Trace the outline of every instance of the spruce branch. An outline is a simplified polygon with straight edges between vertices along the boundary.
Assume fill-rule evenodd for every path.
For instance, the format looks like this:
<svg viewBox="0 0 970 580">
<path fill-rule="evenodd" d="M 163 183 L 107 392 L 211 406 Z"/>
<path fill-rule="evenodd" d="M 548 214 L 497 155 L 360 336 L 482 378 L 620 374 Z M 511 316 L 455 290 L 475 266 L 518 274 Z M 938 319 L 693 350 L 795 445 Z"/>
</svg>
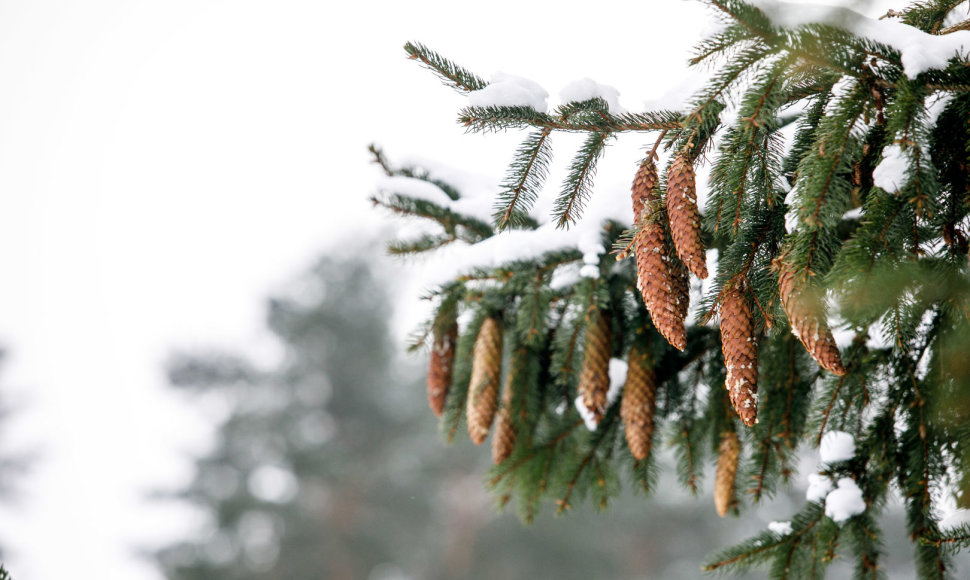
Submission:
<svg viewBox="0 0 970 580">
<path fill-rule="evenodd" d="M 553 214 L 556 219 L 557 227 L 566 228 L 579 219 L 592 192 L 592 185 L 596 169 L 596 163 L 602 154 L 611 135 L 607 133 L 591 133 L 578 151 L 570 166 L 561 191 L 555 202 Z"/>
<path fill-rule="evenodd" d="M 497 197 L 494 217 L 498 230 L 502 230 L 522 223 L 533 205 L 544 183 L 552 156 L 550 140 L 551 129 L 543 129 L 531 133 L 516 152 L 514 159 L 510 164 L 506 178 L 502 185 L 502 190 Z"/>
<path fill-rule="evenodd" d="M 463 94 L 485 88 L 488 84 L 475 74 L 453 63 L 420 43 L 408 42 L 404 47 L 410 59 L 419 61 L 424 66 L 436 74 L 445 84 L 454 88 Z"/>
</svg>

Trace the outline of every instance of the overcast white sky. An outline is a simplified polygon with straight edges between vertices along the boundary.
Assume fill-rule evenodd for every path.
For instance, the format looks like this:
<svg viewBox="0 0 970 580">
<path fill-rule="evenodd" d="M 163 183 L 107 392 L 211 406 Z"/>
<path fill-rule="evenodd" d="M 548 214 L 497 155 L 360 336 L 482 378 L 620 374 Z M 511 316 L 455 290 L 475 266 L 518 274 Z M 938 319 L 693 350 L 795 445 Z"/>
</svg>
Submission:
<svg viewBox="0 0 970 580">
<path fill-rule="evenodd" d="M 110 0 L 21 0 L 0 3 L 0 341 L 10 354 L 0 377 L 0 398 L 17 412 L 2 432 L 0 449 L 38 450 L 37 462 L 14 501 L 0 507 L 0 535 L 16 580 L 58 580 L 83 574 L 105 579 L 156 579 L 159 574 L 135 557 L 133 550 L 167 540 L 199 524 L 190 512 L 154 506 L 143 498 L 150 489 L 177 485 L 189 478 L 189 454 L 204 447 L 209 429 L 203 415 L 166 390 L 161 363 L 170 349 L 210 345 L 272 353 L 260 331 L 263 297 L 338 240 L 392 226 L 365 201 L 379 173 L 368 162 L 366 144 L 380 141 L 392 157 L 420 155 L 486 175 L 501 176 L 519 135 L 466 136 L 453 120 L 463 100 L 403 56 L 403 42 L 417 39 L 487 77 L 499 70 L 535 79 L 554 96 L 565 83 L 588 76 L 618 88 L 625 107 L 635 111 L 683 77 L 687 52 L 706 23 L 700 4 L 675 0 L 540 6 L 522 1 L 325 3 L 320 1 Z M 601 169 L 601 182 L 625 184 L 642 142 L 621 142 Z M 345 241 L 339 251 L 355 251 Z"/>
</svg>

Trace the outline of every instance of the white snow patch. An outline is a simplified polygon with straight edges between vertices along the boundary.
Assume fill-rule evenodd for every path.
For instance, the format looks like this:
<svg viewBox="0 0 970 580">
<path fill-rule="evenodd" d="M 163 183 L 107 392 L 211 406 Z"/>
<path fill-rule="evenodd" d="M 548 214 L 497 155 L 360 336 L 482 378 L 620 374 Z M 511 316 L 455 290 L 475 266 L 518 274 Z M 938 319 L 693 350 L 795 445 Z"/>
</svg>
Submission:
<svg viewBox="0 0 970 580">
<path fill-rule="evenodd" d="M 550 284 L 551 289 L 556 290 L 561 290 L 570 287 L 579 281 L 582 276 L 579 264 L 566 264 L 555 269 L 551 277 Z"/>
<path fill-rule="evenodd" d="M 855 442 L 854 438 L 851 434 L 840 431 L 829 431 L 823 435 L 819 449 L 820 456 L 822 464 L 831 464 L 836 462 L 850 460 L 855 456 Z"/>
<path fill-rule="evenodd" d="M 810 473 L 808 477 L 809 486 L 806 492 L 806 500 L 812 502 L 822 502 L 834 487 L 833 483 L 829 477 L 816 473 Z"/>
<path fill-rule="evenodd" d="M 548 92 L 535 82 L 529 79 L 499 72 L 494 75 L 488 85 L 482 89 L 470 92 L 467 97 L 469 105 L 476 107 L 501 106 L 525 106 L 544 113 L 548 107 L 547 102 Z"/>
<path fill-rule="evenodd" d="M 534 259 L 547 252 L 575 248 L 583 252 L 584 258 L 594 250 L 591 241 L 595 239 L 601 253 L 607 251 L 600 240 L 604 221 L 611 220 L 626 223 L 630 220 L 629 194 L 603 190 L 594 192 L 581 218 L 567 229 L 557 227 L 555 221 L 547 221 L 534 230 L 513 230 L 502 232 L 473 245 L 458 241 L 447 245 L 427 257 L 422 278 L 429 285 L 443 284 L 474 268 L 495 268 L 509 261 Z M 491 197 L 485 196 L 487 214 L 491 214 Z M 585 273 L 592 276 L 592 271 L 587 269 Z M 455 205 L 463 201 L 463 197 Z"/>
<path fill-rule="evenodd" d="M 376 184 L 376 189 L 383 195 L 398 194 L 421 200 L 430 202 L 460 214 L 477 219 L 486 223 L 492 223 L 492 204 L 489 196 L 481 195 L 465 195 L 457 200 L 452 200 L 442 189 L 430 182 L 417 178 L 401 176 L 393 176 L 379 179 Z"/>
<path fill-rule="evenodd" d="M 579 271 L 579 275 L 584 278 L 598 279 L 600 274 L 599 268 L 596 265 L 584 264 Z"/>
<path fill-rule="evenodd" d="M 592 411 L 584 405 L 582 394 L 576 397 L 574 403 L 575 407 L 580 415 L 585 424 L 586 428 L 590 431 L 596 431 L 598 425 L 595 417 Z"/>
<path fill-rule="evenodd" d="M 895 19 L 878 20 L 867 17 L 847 8 L 762 0 L 748 0 L 759 7 L 774 24 L 781 27 L 790 28 L 813 23 L 822 23 L 840 27 L 879 43 L 892 47 L 900 52 L 904 72 L 910 80 L 927 70 L 944 68 L 952 57 L 965 55 L 970 44 L 970 31 L 959 31 L 944 35 L 930 35 Z"/>
<path fill-rule="evenodd" d="M 947 92 L 937 92 L 935 98 L 927 100 L 927 124 L 931 127 L 935 127 L 940 116 L 952 99 L 953 97 L 953 93 Z"/>
<path fill-rule="evenodd" d="M 906 155 L 898 144 L 892 144 L 884 148 L 883 153 L 883 158 L 873 172 L 873 184 L 884 190 L 891 193 L 898 191 L 906 182 L 906 173 L 909 163 Z"/>
<path fill-rule="evenodd" d="M 596 98 L 602 98 L 607 104 L 609 112 L 614 115 L 624 114 L 628 111 L 619 104 L 619 91 L 612 86 L 600 84 L 589 78 L 584 78 L 568 84 L 560 91 L 559 96 L 562 103 L 579 102 L 590 100 Z"/>
<path fill-rule="evenodd" d="M 843 214 L 842 219 L 849 220 L 856 220 L 861 218 L 863 213 L 862 207 L 858 207 L 848 211 Z"/>
<path fill-rule="evenodd" d="M 793 533 L 793 529 L 790 521 L 773 521 L 768 524 L 768 529 L 774 533 L 780 536 L 784 536 L 789 535 Z"/>
<path fill-rule="evenodd" d="M 965 525 L 970 524 L 970 510 L 964 509 L 957 509 L 941 519 L 938 524 L 941 531 L 948 531 Z"/>
<path fill-rule="evenodd" d="M 609 365 L 609 373 L 610 385 L 607 394 L 607 406 L 612 405 L 618 397 L 626 380 L 628 369 L 628 364 L 623 360 L 615 358 L 611 358 Z"/>
<path fill-rule="evenodd" d="M 866 506 L 861 490 L 852 478 L 840 478 L 837 484 L 837 488 L 828 494 L 825 501 L 825 514 L 838 524 L 842 524 L 850 518 L 865 512 Z"/>
</svg>

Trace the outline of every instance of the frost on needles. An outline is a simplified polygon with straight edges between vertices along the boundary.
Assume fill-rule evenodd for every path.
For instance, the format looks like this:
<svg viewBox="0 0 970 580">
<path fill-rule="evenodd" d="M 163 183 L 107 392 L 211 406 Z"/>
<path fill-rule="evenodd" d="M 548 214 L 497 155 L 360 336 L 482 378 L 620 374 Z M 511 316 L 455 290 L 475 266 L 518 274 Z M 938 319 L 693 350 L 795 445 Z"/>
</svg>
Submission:
<svg viewBox="0 0 970 580">
<path fill-rule="evenodd" d="M 625 484 L 649 495 L 656 481 L 658 445 L 674 447 L 679 482 L 699 494 L 705 466 L 716 464 L 714 491 L 718 514 L 736 514 L 790 483 L 809 488 L 802 508 L 788 519 L 710 558 L 709 571 L 764 566 L 772 578 L 820 578 L 834 558 L 852 561 L 856 578 L 883 577 L 880 517 L 891 497 L 902 498 L 919 578 L 961 577 L 951 566 L 951 554 L 970 545 L 967 511 L 970 500 L 970 274 L 967 269 L 970 196 L 970 21 L 955 1 L 925 0 L 875 20 L 847 11 L 763 1 L 705 0 L 724 25 L 699 43 L 690 64 L 711 71 L 702 89 L 671 110 L 626 111 L 617 105 L 616 90 L 585 79 L 563 89 L 560 104 L 549 111 L 546 90 L 527 80 L 501 75 L 490 83 L 420 44 L 408 43 L 406 53 L 469 98 L 458 119 L 471 132 L 520 129 L 524 135 L 502 183 L 492 188 L 456 182 L 428 164 L 393 165 L 376 147 L 372 153 L 386 173 L 373 202 L 428 226 L 389 247 L 396 254 L 428 254 L 433 315 L 415 337 L 414 348 L 430 347 L 429 399 L 448 441 L 468 427 L 477 443 L 492 435 L 494 464 L 487 481 L 501 505 L 512 504 L 526 522 L 548 503 L 560 513 L 585 500 L 604 508 Z M 593 191 L 597 163 L 617 133 L 641 134 L 647 153 L 631 180 L 631 198 Z M 564 131 L 585 136 L 556 193 L 546 188 L 554 137 Z M 796 474 L 797 450 L 822 445 L 818 473 Z M 707 201 L 698 207 L 695 170 L 706 163 L 710 171 Z M 553 196 L 551 215 L 533 211 L 539 196 Z"/>
</svg>

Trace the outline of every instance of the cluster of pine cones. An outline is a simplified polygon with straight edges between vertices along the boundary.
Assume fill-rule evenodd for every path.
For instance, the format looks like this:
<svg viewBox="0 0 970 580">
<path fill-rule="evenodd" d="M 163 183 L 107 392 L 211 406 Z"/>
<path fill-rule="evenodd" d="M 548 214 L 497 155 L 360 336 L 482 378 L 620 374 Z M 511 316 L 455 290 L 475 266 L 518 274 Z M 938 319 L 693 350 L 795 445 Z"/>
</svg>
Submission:
<svg viewBox="0 0 970 580">
<path fill-rule="evenodd" d="M 706 278 L 705 247 L 701 236 L 700 219 L 696 196 L 696 177 L 688 156 L 682 153 L 675 158 L 668 169 L 666 203 L 661 199 L 657 169 L 650 156 L 642 162 L 633 183 L 632 194 L 634 217 L 639 229 L 634 245 L 637 263 L 637 286 L 657 331 L 674 347 L 683 350 L 686 346 L 685 320 L 689 304 L 689 272 L 700 278 Z M 726 372 L 726 387 L 735 410 L 747 427 L 757 422 L 758 342 L 744 275 L 730 279 L 724 286 L 719 298 L 720 327 Z M 779 291 L 783 308 L 791 324 L 792 330 L 820 366 L 838 375 L 845 374 L 837 346 L 830 330 L 818 315 L 811 296 L 802 289 L 806 286 L 791 266 L 781 258 L 774 262 L 779 275 Z"/>
<path fill-rule="evenodd" d="M 656 329 L 673 347 L 683 351 L 687 345 L 686 320 L 689 304 L 689 274 L 705 279 L 708 275 L 696 195 L 696 175 L 688 155 L 680 153 L 669 166 L 665 200 L 661 194 L 658 173 L 651 155 L 640 164 L 632 188 L 634 220 L 637 230 L 633 245 L 636 253 L 637 286 Z M 511 410 L 518 373 L 522 372 L 523 353 L 514 353 L 499 403 L 502 360 L 503 329 L 498 317 L 485 317 L 475 341 L 466 410 L 468 433 L 476 446 L 484 442 L 496 421 L 492 442 L 492 460 L 498 464 L 510 456 L 516 439 L 515 422 Z M 747 427 L 757 423 L 758 339 L 752 314 L 751 292 L 742 274 L 725 283 L 718 299 L 722 348 L 726 369 L 725 387 L 735 410 Z M 783 256 L 774 260 L 781 302 L 796 337 L 822 367 L 840 376 L 846 373 L 830 329 L 818 315 L 814 297 L 804 290 L 805 282 Z M 648 352 L 635 343 L 628 352 L 628 369 L 620 411 L 629 448 L 636 459 L 646 459 L 651 450 L 656 402 L 656 376 Z M 587 313 L 584 354 L 577 392 L 592 421 L 600 423 L 608 407 L 609 373 L 613 332 L 609 313 L 591 305 Z M 440 417 L 450 385 L 459 327 L 454 320 L 435 330 L 427 382 L 430 407 Z M 732 431 L 722 434 L 715 488 L 715 502 L 719 515 L 725 515 L 734 501 L 734 482 L 740 451 L 739 436 Z"/>
</svg>

